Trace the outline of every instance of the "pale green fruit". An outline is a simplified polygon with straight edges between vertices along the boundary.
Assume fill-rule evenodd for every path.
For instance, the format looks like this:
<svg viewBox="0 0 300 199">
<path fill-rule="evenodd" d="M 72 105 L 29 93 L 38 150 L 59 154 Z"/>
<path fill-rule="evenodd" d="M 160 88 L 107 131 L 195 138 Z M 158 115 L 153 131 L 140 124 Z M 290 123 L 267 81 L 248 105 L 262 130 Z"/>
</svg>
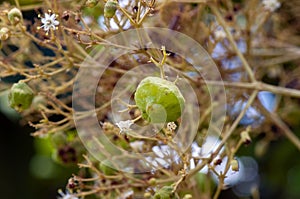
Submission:
<svg viewBox="0 0 300 199">
<path fill-rule="evenodd" d="M 32 101 L 34 97 L 34 93 L 32 89 L 25 83 L 24 82 L 14 83 L 13 85 L 8 96 L 10 107 L 14 108 L 15 110 L 20 112 L 21 111 L 28 109 L 31 105 Z"/>
<path fill-rule="evenodd" d="M 105 5 L 104 8 L 104 16 L 107 18 L 112 18 L 114 16 L 117 9 L 118 2 L 116 1 L 118 0 L 108 0 Z"/>
<path fill-rule="evenodd" d="M 157 77 L 147 77 L 141 81 L 136 90 L 134 98 L 137 106 L 142 113 L 142 117 L 149 122 L 153 123 L 157 123 L 172 122 L 177 120 L 181 115 L 184 108 L 185 99 L 178 88 L 174 83 L 164 79 Z"/>
</svg>

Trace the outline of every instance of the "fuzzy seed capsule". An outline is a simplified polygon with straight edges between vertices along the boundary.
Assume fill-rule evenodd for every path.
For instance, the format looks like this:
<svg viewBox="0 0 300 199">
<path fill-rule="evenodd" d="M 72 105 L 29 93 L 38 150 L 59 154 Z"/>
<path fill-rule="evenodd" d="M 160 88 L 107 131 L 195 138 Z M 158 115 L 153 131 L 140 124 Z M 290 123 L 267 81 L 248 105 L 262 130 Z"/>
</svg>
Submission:
<svg viewBox="0 0 300 199">
<path fill-rule="evenodd" d="M 118 2 L 116 1 L 118 0 L 108 0 L 105 5 L 104 8 L 104 16 L 107 18 L 112 18 L 114 16 L 117 9 Z"/>
<path fill-rule="evenodd" d="M 184 106 L 185 100 L 178 87 L 174 83 L 158 77 L 147 77 L 141 81 L 136 90 L 134 97 L 137 106 L 141 112 L 143 118 L 149 122 L 153 123 L 157 123 L 172 122 L 177 120 L 181 116 Z"/>
<path fill-rule="evenodd" d="M 11 24 L 16 25 L 20 22 L 22 18 L 22 14 L 20 10 L 16 8 L 14 8 L 10 10 L 7 15 L 8 16 L 8 20 L 9 20 Z"/>
<path fill-rule="evenodd" d="M 34 93 L 32 89 L 25 83 L 24 82 L 14 83 L 13 85 L 8 96 L 10 107 L 14 108 L 16 111 L 20 112 L 27 109 L 31 106 L 32 101 L 34 97 Z"/>
</svg>

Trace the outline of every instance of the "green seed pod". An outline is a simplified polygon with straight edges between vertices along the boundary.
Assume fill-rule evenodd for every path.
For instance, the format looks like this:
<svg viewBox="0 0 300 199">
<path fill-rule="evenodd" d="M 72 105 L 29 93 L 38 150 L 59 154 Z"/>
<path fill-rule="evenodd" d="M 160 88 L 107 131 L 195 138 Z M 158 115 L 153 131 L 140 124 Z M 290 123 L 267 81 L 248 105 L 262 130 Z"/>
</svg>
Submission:
<svg viewBox="0 0 300 199">
<path fill-rule="evenodd" d="M 92 8 L 96 6 L 98 2 L 98 0 L 87 0 L 86 2 L 86 6 Z"/>
<path fill-rule="evenodd" d="M 116 1 L 118 0 L 108 0 L 105 5 L 104 8 L 104 16 L 107 18 L 112 18 L 114 16 L 117 9 L 118 2 Z"/>
<path fill-rule="evenodd" d="M 0 40 L 3 41 L 7 40 L 10 36 L 10 30 L 8 28 L 4 27 L 0 29 Z"/>
<path fill-rule="evenodd" d="M 113 168 L 113 166 L 111 162 L 107 159 L 103 161 L 102 161 L 99 166 L 101 171 L 106 175 L 111 176 L 111 175 L 115 175 L 117 172 L 117 170 Z"/>
<path fill-rule="evenodd" d="M 34 93 L 30 87 L 25 83 L 24 82 L 14 83 L 13 85 L 8 96 L 10 107 L 14 108 L 16 111 L 20 112 L 24 110 L 29 108 L 31 105 L 32 101 L 34 97 Z"/>
<path fill-rule="evenodd" d="M 185 100 L 177 86 L 174 83 L 158 77 L 147 77 L 141 81 L 136 90 L 134 98 L 137 106 L 142 113 L 142 117 L 149 122 L 153 123 L 157 123 L 172 122 L 177 120 L 181 116 L 184 106 Z"/>
<path fill-rule="evenodd" d="M 155 199 L 172 199 L 176 198 L 174 193 L 172 193 L 173 189 L 173 187 L 171 186 L 165 186 L 163 187 L 155 193 L 154 198 Z"/>
<path fill-rule="evenodd" d="M 16 25 L 20 22 L 22 18 L 22 14 L 20 10 L 16 8 L 14 8 L 10 10 L 7 15 L 8 16 L 8 20 L 9 20 L 11 24 Z"/>
</svg>

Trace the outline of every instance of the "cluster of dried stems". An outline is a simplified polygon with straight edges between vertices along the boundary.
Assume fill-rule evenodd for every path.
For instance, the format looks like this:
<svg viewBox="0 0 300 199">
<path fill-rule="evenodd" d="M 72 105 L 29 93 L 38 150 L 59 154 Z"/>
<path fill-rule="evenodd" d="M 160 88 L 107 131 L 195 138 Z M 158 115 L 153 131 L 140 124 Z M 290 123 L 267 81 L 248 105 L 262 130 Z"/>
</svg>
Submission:
<svg viewBox="0 0 300 199">
<path fill-rule="evenodd" d="M 229 105 L 241 100 L 247 103 L 236 117 L 226 116 L 225 127 L 221 133 L 221 142 L 209 158 L 200 158 L 195 168 L 189 169 L 191 150 L 180 156 L 180 161 L 169 167 L 159 169 L 153 173 L 135 174 L 117 172 L 113 175 L 107 175 L 98 167 L 99 163 L 87 154 L 82 162 L 78 162 L 82 172 L 70 179 L 67 189 L 78 197 L 87 197 L 92 195 L 99 198 L 108 198 L 125 195 L 132 191 L 135 197 L 148 197 L 164 186 L 172 184 L 174 196 L 189 198 L 189 193 L 195 198 L 218 198 L 221 190 L 225 188 L 224 180 L 237 152 L 246 140 L 240 133 L 246 131 L 254 139 L 264 131 L 263 142 L 267 143 L 280 137 L 285 137 L 300 150 L 300 140 L 291 129 L 294 120 L 288 114 L 299 107 L 300 89 L 300 68 L 291 66 L 299 64 L 300 49 L 286 38 L 291 37 L 295 42 L 297 38 L 292 31 L 281 31 L 282 21 L 279 14 L 266 10 L 260 1 L 254 0 L 237 3 L 230 1 L 191 0 L 161 1 L 147 0 L 119 1 L 116 14 L 112 19 L 105 19 L 100 27 L 96 17 L 103 15 L 104 0 L 99 0 L 94 8 L 86 7 L 87 0 L 68 1 L 47 0 L 24 6 L 17 0 L 14 5 L 4 2 L 0 7 L 0 28 L 5 27 L 9 29 L 9 38 L 1 41 L 0 62 L 1 92 L 11 88 L 11 78 L 15 82 L 21 79 L 29 85 L 44 101 L 37 106 L 22 112 L 23 122 L 27 122 L 36 129 L 32 136 L 46 137 L 74 129 L 72 102 L 72 90 L 77 71 L 93 47 L 101 45 L 111 46 L 115 45 L 108 41 L 108 37 L 131 28 L 154 27 L 164 27 L 181 32 L 191 37 L 202 45 L 211 56 L 215 53 L 217 45 L 222 45 L 225 52 L 221 56 L 213 57 L 223 79 L 222 81 L 205 81 L 200 78 L 188 79 L 194 87 L 200 100 L 201 112 L 198 140 L 200 146 L 209 122 L 211 105 L 206 85 L 218 87 L 225 85 Z M 135 53 L 136 57 L 124 56 L 113 62 L 102 77 L 103 81 L 98 83 L 103 90 L 95 95 L 98 119 L 104 122 L 103 127 L 107 135 L 117 144 L 123 141 L 127 144 L 133 140 L 145 140 L 143 148 L 148 149 L 160 143 L 169 144 L 169 135 L 159 135 L 150 139 L 137 135 L 120 135 L 117 127 L 107 121 L 110 110 L 110 96 L 116 82 L 127 71 L 140 64 L 147 63 L 152 59 L 160 60 L 161 51 L 143 49 Z M 250 106 L 255 107 L 265 118 L 264 122 L 251 129 L 239 124 Z M 208 164 L 209 170 L 218 176 L 219 182 L 216 188 L 209 186 L 209 172 L 207 176 L 205 189 L 199 190 L 194 176 Z M 60 23 L 57 30 L 50 30 L 49 34 L 38 28 L 41 24 L 37 14 L 43 15 L 49 11 L 58 15 L 57 19 Z M 187 62 L 175 56 L 166 58 L 166 63 L 177 71 L 179 76 L 184 78 L 186 73 L 194 70 Z M 260 91 L 269 91 L 277 96 L 276 106 L 272 112 L 268 111 L 257 97 Z M 23 12 L 23 18 L 16 24 L 11 24 L 7 18 L 7 12 L 15 6 Z M 212 161 L 219 155 L 228 157 L 225 170 L 219 174 L 214 168 L 219 164 Z M 224 63 L 236 57 L 239 61 L 236 67 L 226 67 Z M 31 20 L 25 18 L 26 13 L 35 13 Z M 244 49 L 239 45 L 242 41 L 245 45 Z M 231 78 L 235 74 L 239 74 L 238 78 Z"/>
</svg>

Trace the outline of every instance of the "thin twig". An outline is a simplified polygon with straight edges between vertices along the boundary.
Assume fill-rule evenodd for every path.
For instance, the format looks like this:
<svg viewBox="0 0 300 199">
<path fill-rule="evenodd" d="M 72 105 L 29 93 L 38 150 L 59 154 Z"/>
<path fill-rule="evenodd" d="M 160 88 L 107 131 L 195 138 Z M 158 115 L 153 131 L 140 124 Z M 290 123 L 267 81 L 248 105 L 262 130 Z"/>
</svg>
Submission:
<svg viewBox="0 0 300 199">
<path fill-rule="evenodd" d="M 227 27 L 225 20 L 223 18 L 220 13 L 218 9 L 214 4 L 210 4 L 210 7 L 212 11 L 215 15 L 218 21 L 223 28 L 226 33 L 227 36 L 232 46 L 236 52 L 242 63 L 250 78 L 251 82 L 255 82 L 256 80 L 252 70 L 250 66 L 246 60 L 244 56 L 240 51 L 232 35 Z"/>
</svg>

